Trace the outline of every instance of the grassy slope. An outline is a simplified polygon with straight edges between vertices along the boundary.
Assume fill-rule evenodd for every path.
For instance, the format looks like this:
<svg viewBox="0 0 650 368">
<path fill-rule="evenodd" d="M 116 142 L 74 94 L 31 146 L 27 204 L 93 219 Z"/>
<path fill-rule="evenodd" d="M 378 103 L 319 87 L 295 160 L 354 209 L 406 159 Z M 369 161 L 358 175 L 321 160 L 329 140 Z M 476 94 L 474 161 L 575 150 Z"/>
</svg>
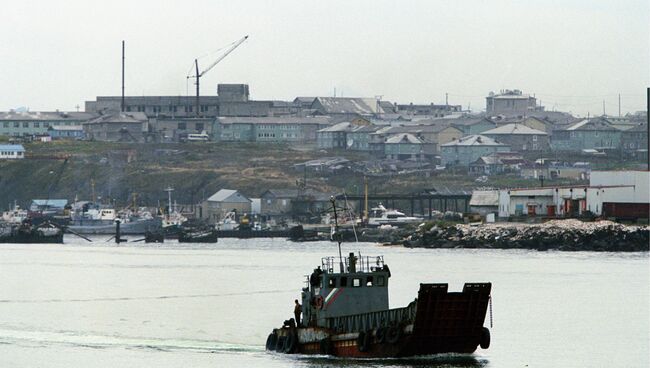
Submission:
<svg viewBox="0 0 650 368">
<path fill-rule="evenodd" d="M 293 149 L 285 145 L 237 144 L 220 143 L 214 144 L 177 144 L 149 145 L 125 143 L 83 142 L 66 142 L 59 141 L 48 143 L 33 143 L 25 145 L 28 153 L 34 155 L 70 154 L 72 159 L 63 167 L 63 160 L 28 159 L 11 162 L 0 162 L 0 209 L 15 199 L 24 204 L 32 198 L 45 198 L 60 171 L 61 181 L 52 190 L 49 198 L 88 199 L 91 194 L 91 180 L 95 180 L 97 196 L 116 198 L 118 203 L 125 203 L 132 192 L 137 192 L 141 202 L 153 205 L 167 197 L 163 189 L 170 185 L 176 188 L 175 196 L 179 203 L 189 203 L 210 195 L 221 188 L 239 189 L 247 195 L 254 197 L 271 188 L 295 188 L 297 180 L 303 177 L 302 171 L 296 171 L 291 165 L 308 160 L 328 156 L 343 156 L 353 161 L 373 159 L 365 153 L 345 151 L 314 151 Z M 476 184 L 471 177 L 458 174 L 440 174 L 429 177 L 413 174 L 374 178 L 370 179 L 370 191 L 382 193 L 402 192 L 441 187 L 471 189 L 477 186 L 515 187 L 539 185 L 537 181 L 507 176 L 490 178 L 490 183 Z M 362 193 L 363 177 L 359 174 L 348 172 L 334 175 L 324 174 L 309 174 L 308 187 L 325 191 L 345 191 L 349 193 Z M 128 150 L 136 151 L 136 160 L 128 164 L 121 153 Z M 180 150 L 178 154 L 166 154 L 159 150 Z M 560 182 L 546 182 L 550 185 Z"/>
</svg>

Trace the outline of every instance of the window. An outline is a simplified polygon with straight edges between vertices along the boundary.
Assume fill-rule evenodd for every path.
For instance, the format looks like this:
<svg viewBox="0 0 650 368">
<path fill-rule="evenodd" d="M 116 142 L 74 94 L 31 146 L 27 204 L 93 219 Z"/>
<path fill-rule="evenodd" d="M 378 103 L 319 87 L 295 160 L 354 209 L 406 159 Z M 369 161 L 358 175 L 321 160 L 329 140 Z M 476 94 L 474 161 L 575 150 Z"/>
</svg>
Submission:
<svg viewBox="0 0 650 368">
<path fill-rule="evenodd" d="M 34 128 L 39 128 L 40 127 L 40 123 L 38 122 L 34 122 Z"/>
<path fill-rule="evenodd" d="M 177 112 L 177 106 L 171 106 L 171 105 L 168 107 L 168 111 L 171 112 Z"/>
<path fill-rule="evenodd" d="M 538 139 L 537 135 L 533 135 L 532 139 L 535 143 Z"/>
<path fill-rule="evenodd" d="M 378 276 L 377 279 L 377 286 L 385 286 L 385 277 L 383 276 Z"/>
<path fill-rule="evenodd" d="M 339 286 L 342 287 L 346 287 L 347 285 L 347 277 L 341 277 L 340 280 Z"/>
<path fill-rule="evenodd" d="M 131 106 L 126 106 L 126 111 L 129 112 L 131 111 Z"/>
<path fill-rule="evenodd" d="M 4 122 L 3 125 L 4 128 L 9 128 L 9 123 L 8 122 Z"/>
<path fill-rule="evenodd" d="M 361 279 L 359 278 L 353 278 L 352 286 L 355 287 L 361 287 Z"/>
<path fill-rule="evenodd" d="M 200 111 L 203 112 L 207 112 L 209 109 L 210 108 L 206 105 L 201 105 L 200 107 Z"/>
<path fill-rule="evenodd" d="M 18 128 L 20 126 L 19 122 L 14 122 L 13 126 L 15 127 L 13 128 Z"/>
<path fill-rule="evenodd" d="M 328 278 L 328 286 L 329 288 L 333 288 L 336 287 L 336 278 Z"/>
<path fill-rule="evenodd" d="M 29 128 L 29 122 L 23 122 L 23 128 Z"/>
<path fill-rule="evenodd" d="M 179 122 L 178 125 L 178 129 L 181 130 L 186 130 L 186 123 L 184 122 Z"/>
<path fill-rule="evenodd" d="M 368 276 L 366 279 L 366 286 L 368 287 L 372 287 L 373 285 L 373 280 L 374 282 L 373 276 Z"/>
<path fill-rule="evenodd" d="M 44 122 L 43 125 L 43 127 L 48 128 L 50 126 L 49 122 Z"/>
</svg>

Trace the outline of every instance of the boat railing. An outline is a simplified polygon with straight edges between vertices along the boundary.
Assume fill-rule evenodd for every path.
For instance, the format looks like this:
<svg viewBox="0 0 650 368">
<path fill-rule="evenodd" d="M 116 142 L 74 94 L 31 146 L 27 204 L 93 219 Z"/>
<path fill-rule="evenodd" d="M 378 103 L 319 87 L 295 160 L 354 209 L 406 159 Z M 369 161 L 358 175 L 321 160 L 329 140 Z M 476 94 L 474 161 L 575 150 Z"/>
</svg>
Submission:
<svg viewBox="0 0 650 368">
<path fill-rule="evenodd" d="M 413 323 L 415 319 L 417 303 L 413 302 L 406 307 L 359 314 L 326 318 L 326 323 L 328 328 L 341 333 L 352 333 L 373 330 L 381 327 L 385 328 L 387 327 L 403 325 Z"/>
<path fill-rule="evenodd" d="M 379 270 L 384 269 L 384 259 L 383 254 L 379 256 L 355 256 L 354 259 L 355 272 L 362 272 L 367 273 Z M 321 261 L 323 270 L 329 273 L 333 273 L 339 268 L 340 258 L 335 256 L 331 256 L 329 257 L 323 257 Z M 350 272 L 350 257 L 343 257 L 344 272 Z"/>
</svg>

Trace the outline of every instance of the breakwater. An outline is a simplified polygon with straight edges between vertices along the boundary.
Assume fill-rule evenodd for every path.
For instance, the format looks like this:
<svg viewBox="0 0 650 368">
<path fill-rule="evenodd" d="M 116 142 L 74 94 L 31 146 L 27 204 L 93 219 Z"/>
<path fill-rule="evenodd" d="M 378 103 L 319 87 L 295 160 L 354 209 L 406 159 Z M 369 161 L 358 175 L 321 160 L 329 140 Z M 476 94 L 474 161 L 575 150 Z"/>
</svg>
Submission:
<svg viewBox="0 0 650 368">
<path fill-rule="evenodd" d="M 504 249 L 533 249 L 538 250 L 628 252 L 649 251 L 650 233 L 648 226 L 631 226 L 609 221 L 583 222 L 576 220 L 553 220 L 540 224 L 502 223 L 474 225 L 462 224 L 446 224 L 426 223 L 413 230 L 406 232 L 402 230 L 387 234 L 384 240 L 393 244 L 401 244 L 407 247 L 442 248 L 481 248 Z"/>
</svg>

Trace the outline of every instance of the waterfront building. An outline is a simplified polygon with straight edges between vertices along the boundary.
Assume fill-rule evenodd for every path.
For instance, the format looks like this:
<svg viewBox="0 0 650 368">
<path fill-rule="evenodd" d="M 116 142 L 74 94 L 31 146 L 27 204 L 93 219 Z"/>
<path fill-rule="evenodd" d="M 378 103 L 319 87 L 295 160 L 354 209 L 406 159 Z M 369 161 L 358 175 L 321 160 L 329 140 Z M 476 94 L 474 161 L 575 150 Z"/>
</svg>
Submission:
<svg viewBox="0 0 650 368">
<path fill-rule="evenodd" d="M 96 114 L 81 112 L 41 112 L 19 111 L 10 111 L 8 112 L 0 112 L 0 135 L 16 137 L 27 137 L 49 135 L 49 127 L 78 126 L 96 117 Z"/>
<path fill-rule="evenodd" d="M 201 203 L 199 210 L 199 218 L 204 219 L 213 224 L 224 218 L 226 214 L 233 211 L 239 214 L 250 214 L 252 210 L 252 200 L 238 191 L 230 189 L 221 189 Z"/>
</svg>

